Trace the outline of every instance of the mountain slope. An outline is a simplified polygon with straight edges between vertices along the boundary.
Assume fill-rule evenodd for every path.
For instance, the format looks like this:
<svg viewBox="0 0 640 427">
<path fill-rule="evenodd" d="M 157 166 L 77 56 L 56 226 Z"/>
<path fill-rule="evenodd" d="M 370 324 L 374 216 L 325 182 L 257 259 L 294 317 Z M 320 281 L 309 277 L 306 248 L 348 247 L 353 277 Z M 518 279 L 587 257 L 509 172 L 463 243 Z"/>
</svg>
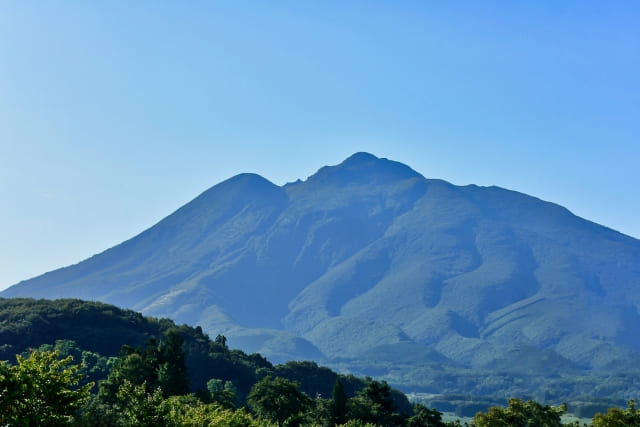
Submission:
<svg viewBox="0 0 640 427">
<path fill-rule="evenodd" d="M 526 349 L 529 359 L 560 361 L 573 369 L 605 368 L 637 358 L 640 340 L 640 241 L 575 216 L 562 207 L 523 194 L 495 187 L 455 186 L 443 181 L 427 179 L 403 164 L 359 152 L 336 166 L 324 167 L 308 179 L 279 187 L 256 175 L 242 174 L 215 186 L 140 235 L 76 265 L 42 275 L 9 288 L 1 296 L 72 297 L 98 300 L 191 324 L 198 324 L 211 334 L 224 333 L 233 345 L 240 345 L 248 351 L 261 351 L 277 361 L 293 358 L 337 360 L 369 358 L 383 347 L 385 355 L 408 348 L 424 349 L 422 363 L 444 363 L 475 368 L 512 369 L 514 348 Z"/>
</svg>

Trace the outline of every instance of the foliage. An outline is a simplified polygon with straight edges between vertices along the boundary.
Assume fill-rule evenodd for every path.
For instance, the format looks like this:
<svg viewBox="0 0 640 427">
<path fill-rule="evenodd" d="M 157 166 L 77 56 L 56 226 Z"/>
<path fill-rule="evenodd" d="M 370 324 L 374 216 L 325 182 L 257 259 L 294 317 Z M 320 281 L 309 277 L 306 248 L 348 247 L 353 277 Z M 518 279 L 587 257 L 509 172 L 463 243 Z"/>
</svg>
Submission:
<svg viewBox="0 0 640 427">
<path fill-rule="evenodd" d="M 354 419 L 350 420 L 349 419 L 346 423 L 338 425 L 337 427 L 377 427 L 376 425 L 368 422 L 364 422 L 360 420 Z"/>
<path fill-rule="evenodd" d="M 123 385 L 129 383 L 138 386 L 144 384 L 154 390 L 158 389 L 164 397 L 175 395 L 182 395 L 189 392 L 184 353 L 182 347 L 183 339 L 176 330 L 170 330 L 167 334 L 166 342 L 157 342 L 154 338 L 150 338 L 145 349 L 134 349 L 128 346 L 123 346 L 120 356 L 106 380 L 99 383 L 99 397 L 103 403 L 115 403 Z"/>
<path fill-rule="evenodd" d="M 211 402 L 215 402 L 227 409 L 233 409 L 236 405 L 236 397 L 237 389 L 231 381 L 224 381 L 217 379 L 210 379 L 207 383 L 208 397 Z"/>
<path fill-rule="evenodd" d="M 158 353 L 161 343 L 168 343 L 170 330 L 177 332 L 184 340 L 182 345 L 190 392 L 207 393 L 207 381 L 212 378 L 232 382 L 235 406 L 244 405 L 251 387 L 267 375 L 283 377 L 298 383 L 302 392 L 314 397 L 319 394 L 328 398 L 338 377 L 344 386 L 346 397 L 352 397 L 366 385 L 366 381 L 351 375 L 340 375 L 313 362 L 289 362 L 275 367 L 260 354 L 248 354 L 227 348 L 227 338 L 219 334 L 214 341 L 204 334 L 201 327 L 179 326 L 169 319 L 154 319 L 129 310 L 124 310 L 111 305 L 74 299 L 38 300 L 24 298 L 0 299 L 0 360 L 11 358 L 15 355 L 40 346 L 48 350 L 59 349 L 62 355 L 72 354 L 75 360 L 83 360 L 82 372 L 85 376 L 85 381 L 99 384 L 108 377 L 110 372 L 119 378 L 111 377 L 100 389 L 107 389 L 109 398 L 105 400 L 105 391 L 101 392 L 102 402 L 115 402 L 117 390 L 125 377 L 136 385 L 146 381 L 148 388 L 154 389 L 159 385 L 159 372 L 163 370 L 161 381 L 167 381 L 168 366 L 162 368 Z M 392 394 L 396 406 L 400 412 L 410 413 L 411 407 L 405 395 L 393 389 Z M 180 392 L 167 390 L 168 382 L 162 385 L 164 396 Z"/>
<path fill-rule="evenodd" d="M 78 409 L 84 406 L 90 398 L 91 383 L 78 387 L 81 376 L 79 372 L 81 366 L 72 364 L 72 355 L 60 360 L 58 351 L 48 352 L 34 351 L 26 358 L 18 354 L 16 365 L 10 366 L 4 362 L 0 362 L 0 424 L 5 425 L 64 425 L 69 423 Z"/>
<path fill-rule="evenodd" d="M 614 408 L 610 408 L 606 414 L 597 413 L 593 419 L 593 427 L 624 427 L 628 426 L 633 427 L 640 427 L 640 410 L 635 408 L 635 400 L 629 400 L 626 409 Z"/>
<path fill-rule="evenodd" d="M 78 348 L 109 356 L 116 356 L 123 344 L 138 346 L 144 344 L 150 336 L 163 336 L 164 332 L 158 321 L 152 322 L 140 314 L 130 310 L 123 310 L 111 305 L 95 302 L 75 299 L 39 300 L 24 298 L 0 298 L 0 343 L 4 344 L 0 350 L 0 360 L 6 360 L 31 348 L 37 348 L 43 344 L 53 344 L 57 340 L 74 340 Z"/>
<path fill-rule="evenodd" d="M 380 382 L 369 379 L 369 382 L 365 388 L 357 393 L 355 398 L 350 399 L 349 404 L 349 418 L 356 419 L 378 425 L 399 425 L 402 421 L 402 416 L 396 412 L 396 408 L 392 399 L 390 386 L 384 381 Z"/>
<path fill-rule="evenodd" d="M 160 405 L 163 401 L 163 397 L 161 389 L 157 388 L 151 392 L 147 391 L 146 381 L 136 386 L 126 378 L 118 389 L 117 396 L 118 400 L 122 405 L 122 411 L 129 423 L 136 426 L 159 426 L 168 424 L 168 418 L 165 414 Z"/>
<path fill-rule="evenodd" d="M 312 400 L 300 391 L 298 384 L 290 381 L 284 378 L 267 376 L 254 385 L 249 395 L 248 400 L 249 407 L 260 417 L 273 422 L 277 423 L 278 426 L 297 424 L 311 408 Z"/>
<path fill-rule="evenodd" d="M 149 351 L 134 350 L 130 347 L 126 346 L 122 349 L 120 356 L 113 367 L 107 379 L 99 383 L 99 391 L 98 396 L 101 402 L 109 404 L 115 404 L 118 399 L 117 395 L 121 386 L 126 382 L 136 385 L 145 384 L 152 388 L 157 387 L 157 359 L 154 360 L 153 352 Z M 150 340 L 147 349 L 154 346 L 154 342 Z"/>
<path fill-rule="evenodd" d="M 167 332 L 166 338 L 166 342 L 159 347 L 158 362 L 158 384 L 165 396 L 183 395 L 189 392 L 187 369 L 185 362 L 185 356 L 182 347 L 184 341 L 178 330 L 172 329 Z"/>
<path fill-rule="evenodd" d="M 199 327 L 177 326 L 170 320 L 147 318 L 112 306 L 75 300 L 41 301 L 19 299 L 14 301 L 0 299 L 0 312 L 8 316 L 0 322 L 0 339 L 14 337 L 1 346 L 0 351 L 19 350 L 16 366 L 0 362 L 0 408 L 8 408 L 0 414 L 0 423 L 16 423 L 18 411 L 35 411 L 36 405 L 25 405 L 27 391 L 44 387 L 35 385 L 44 373 L 50 374 L 52 383 L 67 384 L 66 398 L 79 392 L 80 397 L 64 411 L 58 410 L 45 423 L 54 425 L 67 423 L 81 409 L 77 423 L 84 425 L 224 425 L 235 426 L 312 424 L 320 426 L 349 425 L 430 426 L 457 425 L 453 422 L 443 423 L 439 410 L 464 413 L 482 411 L 474 417 L 474 426 L 560 425 L 560 416 L 567 407 L 546 406 L 533 400 L 510 399 L 508 408 L 498 408 L 503 399 L 453 396 L 431 398 L 425 405 L 414 405 L 410 414 L 406 397 L 383 381 L 338 374 L 313 362 L 289 362 L 274 367 L 262 356 L 229 349 L 222 334 L 211 340 Z M 631 400 L 627 409 L 612 408 L 594 417 L 594 426 L 640 425 L 638 411 Z M 127 336 L 127 321 L 141 334 L 129 345 L 123 345 L 117 355 L 99 353 L 96 343 L 110 336 Z M 595 412 L 620 403 L 616 399 L 574 402 L 572 408 Z M 26 369 L 32 362 L 55 370 L 16 377 L 15 372 Z M 434 387 L 445 387 L 456 378 L 445 370 L 435 372 L 441 382 Z M 608 390 L 627 379 L 621 375 L 606 379 L 600 386 Z M 99 399 L 95 398 L 87 405 L 89 389 L 100 379 Z M 107 333 L 86 319 L 87 313 L 97 316 L 106 327 Z M 58 365 L 40 360 L 47 354 L 59 354 L 62 358 Z M 480 370 L 465 379 L 472 388 L 479 385 Z M 54 401 L 55 393 L 47 393 L 49 407 L 64 406 L 64 400 Z M 37 342 L 33 337 L 41 337 L 40 325 L 51 332 L 44 342 Z M 39 351 L 28 353 L 19 345 L 31 341 Z M 494 373 L 492 387 L 504 387 L 499 377 L 505 373 Z M 42 424 L 41 418 L 32 422 L 26 412 L 19 417 L 26 422 Z M 591 379 L 580 386 L 587 391 L 592 387 L 595 380 Z M 249 406 L 260 419 L 256 419 L 247 412 L 247 395 Z M 510 378 L 512 386 L 528 379 Z M 83 364 L 69 367 L 71 357 Z M 546 390 L 540 395 L 547 399 L 554 397 Z M 9 329 L 14 326 L 20 331 L 19 337 Z M 38 416 L 47 417 L 47 410 L 39 410 Z M 144 338 L 146 345 L 141 347 L 138 338 Z M 68 325 L 70 330 L 61 330 L 59 325 Z M 451 403 L 449 410 L 443 408 L 444 403 Z M 87 322 L 70 321 L 75 317 Z M 85 349 L 80 342 L 92 346 Z"/>
<path fill-rule="evenodd" d="M 75 425 L 83 426 L 104 427 L 122 426 L 127 424 L 127 420 L 122 412 L 122 408 L 118 406 L 102 403 L 94 396 L 86 407 L 81 413 Z"/>
<path fill-rule="evenodd" d="M 210 404 L 206 404 L 200 401 L 192 395 L 186 396 L 173 396 L 163 401 L 160 405 L 163 411 L 166 415 L 166 425 L 171 425 L 188 427 L 194 426 L 247 427 L 258 426 L 259 424 L 252 416 L 243 409 L 235 410 L 224 408 L 214 403 Z"/>
<path fill-rule="evenodd" d="M 328 368 L 318 366 L 315 362 L 309 361 L 290 361 L 283 364 L 276 366 L 274 370 L 274 375 L 280 377 L 299 383 L 301 391 L 311 396 L 319 395 L 326 398 L 330 396 L 334 385 L 339 375 Z M 351 392 L 351 396 L 355 395 L 355 390 Z M 360 384 L 361 389 L 365 384 Z"/>
<path fill-rule="evenodd" d="M 329 420 L 331 424 L 340 424 L 347 421 L 348 403 L 343 384 L 340 379 L 336 379 L 329 404 Z"/>
<path fill-rule="evenodd" d="M 75 343 L 69 350 L 76 360 L 80 360 L 75 351 L 87 351 L 87 359 L 98 358 L 88 369 L 95 369 L 92 381 L 105 378 L 110 368 L 110 358 L 121 356 L 120 351 L 124 344 L 132 350 L 148 345 L 149 340 L 165 340 L 170 330 L 177 331 L 184 340 L 182 347 L 185 353 L 185 361 L 191 391 L 205 390 L 208 378 L 217 378 L 232 381 L 237 389 L 241 402 L 257 380 L 256 371 L 264 367 L 270 374 L 274 367 L 265 358 L 257 354 L 248 355 L 239 350 L 230 350 L 226 345 L 226 338 L 220 335 L 215 342 L 202 332 L 202 328 L 183 325 L 178 326 L 171 320 L 146 317 L 131 310 L 124 310 L 109 304 L 75 299 L 41 300 L 26 298 L 0 298 L 0 360 L 13 360 L 14 356 L 45 344 L 49 350 L 54 348 L 56 341 Z M 114 396 L 117 388 L 113 390 Z"/>
<path fill-rule="evenodd" d="M 512 427 L 545 426 L 550 427 L 561 426 L 561 415 L 566 412 L 566 405 L 555 407 L 546 405 L 544 406 L 537 402 L 532 400 L 525 401 L 515 398 L 509 399 L 507 408 L 495 407 L 490 407 L 487 413 L 477 413 L 474 418 L 473 422 L 473 426 L 480 427 Z"/>
<path fill-rule="evenodd" d="M 91 351 L 81 349 L 75 341 L 66 339 L 56 339 L 54 345 L 48 344 L 43 344 L 37 349 L 40 351 L 59 351 L 60 357 L 64 358 L 68 356 L 72 356 L 74 360 L 81 360 L 81 368 L 79 371 L 82 376 L 80 383 L 82 385 L 89 383 L 93 383 L 94 387 L 91 391 L 96 391 L 98 381 L 107 377 L 111 369 L 117 358 L 112 357 L 108 358 Z"/>
<path fill-rule="evenodd" d="M 421 404 L 416 404 L 414 407 L 414 415 L 408 419 L 407 424 L 408 427 L 444 427 L 445 425 L 442 419 L 442 413 L 434 409 L 427 408 L 427 407 Z"/>
<path fill-rule="evenodd" d="M 202 400 L 195 395 L 187 393 L 166 397 L 156 382 L 152 387 L 143 379 L 151 367 L 162 366 L 152 360 L 164 360 L 162 345 L 152 339 L 146 349 L 122 348 L 120 361 L 113 366 L 113 371 L 121 370 L 131 376 L 143 381 L 139 385 L 124 377 L 118 385 L 114 402 L 110 403 L 95 399 L 86 407 L 92 383 L 79 386 L 81 365 L 71 365 L 72 355 L 59 359 L 59 351 L 34 351 L 27 357 L 18 354 L 16 366 L 0 362 L 0 421 L 1 425 L 68 425 L 81 409 L 76 425 L 109 426 L 209 426 L 252 427 L 272 425 L 285 426 L 309 425 L 365 427 L 378 426 L 435 427 L 460 426 L 460 422 L 443 422 L 440 411 L 418 404 L 414 405 L 411 418 L 398 413 L 388 384 L 367 378 L 367 385 L 352 398 L 347 398 L 341 379 L 336 380 L 330 399 L 316 398 L 315 402 L 302 392 L 297 383 L 284 378 L 267 376 L 256 383 L 249 394 L 248 405 L 259 418 L 255 419 L 245 408 L 234 409 L 233 404 L 215 399 Z M 525 426 L 561 426 L 560 416 L 567 410 L 566 405 L 558 407 L 543 405 L 533 400 L 514 399 L 509 399 L 507 408 L 493 406 L 475 416 L 472 425 L 476 427 Z M 636 409 L 633 401 L 629 401 L 626 409 L 612 408 L 605 414 L 598 413 L 593 420 L 594 427 L 640 426 L 640 410 Z M 233 397 L 233 382 L 212 378 L 207 384 L 210 397 L 226 393 Z M 78 352 L 71 343 L 67 342 L 57 345 L 72 352 Z M 578 422 L 564 425 L 579 426 Z"/>
</svg>

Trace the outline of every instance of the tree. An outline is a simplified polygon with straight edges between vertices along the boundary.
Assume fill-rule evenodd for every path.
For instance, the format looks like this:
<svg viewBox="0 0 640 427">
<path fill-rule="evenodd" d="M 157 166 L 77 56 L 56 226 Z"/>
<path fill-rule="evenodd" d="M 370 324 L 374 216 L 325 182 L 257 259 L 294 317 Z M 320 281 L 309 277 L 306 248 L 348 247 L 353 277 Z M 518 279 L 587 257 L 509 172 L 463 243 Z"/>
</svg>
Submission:
<svg viewBox="0 0 640 427">
<path fill-rule="evenodd" d="M 214 343 L 222 347 L 223 348 L 227 349 L 227 339 L 224 335 L 218 334 L 214 340 Z"/>
<path fill-rule="evenodd" d="M 635 408 L 635 401 L 630 399 L 627 403 L 627 408 L 623 410 L 619 408 L 610 408 L 606 414 L 597 413 L 593 419 L 593 427 L 640 427 L 640 410 Z"/>
<path fill-rule="evenodd" d="M 257 415 L 275 423 L 279 426 L 297 424 L 303 416 L 311 407 L 311 399 L 300 391 L 297 383 L 278 377 L 274 378 L 267 376 L 253 386 L 248 397 L 248 405 Z"/>
<path fill-rule="evenodd" d="M 441 413 L 435 409 L 431 409 L 419 403 L 414 406 L 414 415 L 408 419 L 408 427 L 444 427 L 445 425 L 442 420 L 442 413 Z"/>
<path fill-rule="evenodd" d="M 344 387 L 340 379 L 336 379 L 329 404 L 329 412 L 330 422 L 335 425 L 336 424 L 341 424 L 347 421 L 347 398 L 345 392 Z"/>
<path fill-rule="evenodd" d="M 167 341 L 160 347 L 159 366 L 157 381 L 165 397 L 188 394 L 189 389 L 185 359 L 185 354 L 182 349 L 183 339 L 179 332 L 175 330 L 169 330 L 167 333 Z"/>
<path fill-rule="evenodd" d="M 226 409 L 214 403 L 206 404 L 200 401 L 193 395 L 185 396 L 173 396 L 166 399 L 160 404 L 160 411 L 165 414 L 165 425 L 171 425 L 183 427 L 196 427 L 205 426 L 228 427 L 255 427 L 262 426 L 265 424 L 259 424 L 243 409 L 238 410 Z"/>
<path fill-rule="evenodd" d="M 143 427 L 144 426 L 154 427 L 153 426 L 167 425 L 168 418 L 161 405 L 163 398 L 160 387 L 148 393 L 145 381 L 139 385 L 135 385 L 128 380 L 124 380 L 123 384 L 119 388 L 117 396 L 123 406 L 122 411 L 130 425 Z"/>
<path fill-rule="evenodd" d="M 356 419 L 378 425 L 397 425 L 401 423 L 401 416 L 397 413 L 391 394 L 391 387 L 384 381 L 380 382 L 369 379 L 369 382 L 365 388 L 357 393 L 356 397 L 350 400 L 350 418 Z"/>
<path fill-rule="evenodd" d="M 215 402 L 227 409 L 234 409 L 235 407 L 237 389 L 231 381 L 222 382 L 222 380 L 213 378 L 207 382 L 207 389 L 209 393 L 209 397 L 210 401 Z"/>
<path fill-rule="evenodd" d="M 115 404 L 118 400 L 117 394 L 121 386 L 127 381 L 135 385 L 140 385 L 144 383 L 151 389 L 157 388 L 157 372 L 153 368 L 154 363 L 152 363 L 146 358 L 144 353 L 135 351 L 130 353 L 123 347 L 121 354 L 106 380 L 100 382 L 98 396 L 101 402 L 111 404 Z"/>
<path fill-rule="evenodd" d="M 165 343 L 160 343 L 154 338 L 149 338 L 145 349 L 135 349 L 126 345 L 122 347 L 119 357 L 106 380 L 100 382 L 98 395 L 101 403 L 114 404 L 118 401 L 117 394 L 120 387 L 127 381 L 137 386 L 146 383 L 148 389 L 153 390 L 160 387 L 164 397 L 186 394 L 189 392 L 185 355 L 182 349 L 183 339 L 178 331 L 172 329 L 167 332 Z"/>
<path fill-rule="evenodd" d="M 356 419 L 352 419 L 347 421 L 347 422 L 343 424 L 337 425 L 337 427 L 379 427 L 374 424 Z"/>
<path fill-rule="evenodd" d="M 509 399 L 507 408 L 491 407 L 486 414 L 480 412 L 475 415 L 473 421 L 473 426 L 480 427 L 519 427 L 534 426 L 559 427 L 562 425 L 560 417 L 567 410 L 566 405 L 555 407 L 546 405 L 544 406 L 535 401 L 531 400 L 525 402 L 516 398 Z"/>
<path fill-rule="evenodd" d="M 16 365 L 10 366 L 4 362 L 0 363 L 0 406 L 2 410 L 0 414 L 0 425 L 48 425 L 53 426 L 69 424 L 76 412 L 88 402 L 93 382 L 78 388 L 78 384 L 82 377 L 79 373 L 81 366 L 72 364 L 73 357 L 69 356 L 60 360 L 58 351 L 33 351 L 28 358 L 18 355 Z"/>
</svg>

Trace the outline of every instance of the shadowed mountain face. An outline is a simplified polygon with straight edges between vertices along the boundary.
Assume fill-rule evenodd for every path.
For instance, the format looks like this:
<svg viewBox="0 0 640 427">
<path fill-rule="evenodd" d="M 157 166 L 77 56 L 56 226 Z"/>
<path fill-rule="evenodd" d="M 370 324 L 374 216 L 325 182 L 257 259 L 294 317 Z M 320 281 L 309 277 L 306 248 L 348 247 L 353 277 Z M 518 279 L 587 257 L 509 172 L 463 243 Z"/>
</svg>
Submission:
<svg viewBox="0 0 640 427">
<path fill-rule="evenodd" d="M 526 349 L 527 367 L 539 365 L 541 370 L 554 370 L 540 361 L 551 361 L 565 369 L 604 368 L 636 358 L 640 350 L 640 241 L 577 217 L 558 205 L 497 187 L 455 186 L 440 180 L 429 180 L 402 164 L 359 152 L 337 166 L 325 167 L 306 180 L 279 187 L 257 175 L 243 174 L 218 184 L 140 235 L 78 264 L 22 282 L 1 293 L 2 297 L 23 296 L 42 298 L 73 297 L 98 300 L 202 327 L 211 334 L 225 333 L 232 345 L 261 352 L 276 361 L 293 358 L 324 360 L 403 359 L 411 351 L 415 364 L 442 363 L 468 367 L 518 370 L 519 350 Z"/>
</svg>

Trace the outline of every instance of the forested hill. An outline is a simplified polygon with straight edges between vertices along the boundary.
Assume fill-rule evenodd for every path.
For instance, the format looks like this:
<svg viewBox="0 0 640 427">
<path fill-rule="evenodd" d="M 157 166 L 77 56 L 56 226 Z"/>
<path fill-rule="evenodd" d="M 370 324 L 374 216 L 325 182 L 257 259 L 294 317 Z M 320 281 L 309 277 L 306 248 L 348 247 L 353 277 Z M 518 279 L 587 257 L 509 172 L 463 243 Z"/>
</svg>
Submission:
<svg viewBox="0 0 640 427">
<path fill-rule="evenodd" d="M 163 337 L 168 329 L 177 327 L 173 321 L 166 319 L 155 319 L 130 310 L 121 309 L 115 306 L 98 302 L 92 302 L 75 299 L 52 300 L 23 298 L 0 298 L 0 360 L 13 359 L 14 355 L 46 343 L 52 344 L 57 340 L 73 340 L 80 348 L 99 353 L 106 356 L 114 356 L 118 354 L 123 343 L 135 347 L 143 346 L 150 337 Z M 201 329 L 182 326 L 181 331 L 188 346 L 200 342 L 204 342 L 208 339 Z"/>
<path fill-rule="evenodd" d="M 75 299 L 41 300 L 22 298 L 0 298 L 0 360 L 15 361 L 16 354 L 26 354 L 30 349 L 55 348 L 74 355 L 77 359 L 97 365 L 97 359 L 119 356 L 123 346 L 142 348 L 152 339 L 162 343 L 169 331 L 176 331 L 182 336 L 190 388 L 195 392 L 205 390 L 210 379 L 232 382 L 241 400 L 245 398 L 252 386 L 267 375 L 277 376 L 298 382 L 301 390 L 311 396 L 330 396 L 336 380 L 340 378 L 344 385 L 347 396 L 352 396 L 367 385 L 367 380 L 351 376 L 340 375 L 327 368 L 319 366 L 312 362 L 292 362 L 275 366 L 259 354 L 246 354 L 239 350 L 229 349 L 223 336 L 218 336 L 213 341 L 200 328 L 175 324 L 172 320 L 147 317 L 131 310 L 121 309 L 112 305 Z M 403 393 L 393 389 L 392 394 L 397 407 L 404 412 L 411 412 L 411 407 Z M 90 379 L 95 380 L 105 379 L 109 368 L 108 363 L 103 363 L 104 377 L 99 372 Z M 95 372 L 98 367 L 91 366 Z"/>
</svg>

